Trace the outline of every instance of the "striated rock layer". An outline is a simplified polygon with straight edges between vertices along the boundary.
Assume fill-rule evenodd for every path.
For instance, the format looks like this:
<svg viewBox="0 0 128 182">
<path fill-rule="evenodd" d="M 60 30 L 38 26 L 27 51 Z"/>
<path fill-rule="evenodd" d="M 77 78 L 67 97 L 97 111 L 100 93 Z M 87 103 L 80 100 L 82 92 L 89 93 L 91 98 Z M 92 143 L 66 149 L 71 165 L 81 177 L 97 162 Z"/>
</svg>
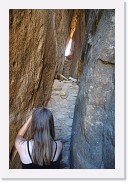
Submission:
<svg viewBox="0 0 128 182">
<path fill-rule="evenodd" d="M 103 168 L 108 169 L 115 168 L 115 135 L 114 137 L 115 129 L 115 117 L 115 82 L 114 80 L 115 66 L 115 17 L 114 10 L 87 10 L 86 13 L 86 20 L 85 18 L 86 26 L 85 43 L 83 47 L 82 55 L 84 60 L 83 70 L 80 82 L 80 87 L 76 103 L 74 114 L 72 133 L 71 158 L 71 168 L 83 168 L 87 169 L 96 168 Z"/>
<path fill-rule="evenodd" d="M 9 103 L 10 107 L 10 132 L 9 136 L 10 142 L 9 148 L 10 152 L 14 144 L 14 140 L 18 130 L 22 124 L 33 107 L 40 106 L 46 106 L 50 97 L 53 83 L 56 71 L 62 73 L 64 58 L 64 54 L 67 40 L 69 35 L 70 29 L 70 24 L 72 20 L 73 12 L 75 10 L 10 10 L 10 20 L 9 24 L 10 32 L 10 59 L 9 63 L 10 75 L 10 99 Z M 13 168 L 17 168 L 18 163 L 14 161 L 10 166 Z"/>
</svg>

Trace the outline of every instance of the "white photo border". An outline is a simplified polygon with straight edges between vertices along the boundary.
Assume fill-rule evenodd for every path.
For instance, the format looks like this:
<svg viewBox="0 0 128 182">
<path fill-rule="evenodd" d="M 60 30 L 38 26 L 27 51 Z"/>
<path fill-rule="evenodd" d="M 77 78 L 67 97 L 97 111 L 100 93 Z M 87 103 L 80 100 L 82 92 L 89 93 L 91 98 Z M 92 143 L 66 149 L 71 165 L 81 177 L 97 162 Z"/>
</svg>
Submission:
<svg viewBox="0 0 128 182">
<path fill-rule="evenodd" d="M 0 131 L 1 135 L 0 143 L 1 149 L 0 153 L 1 177 L 3 179 L 125 179 L 125 170 L 124 161 L 125 157 L 124 152 L 124 116 L 124 63 L 124 2 L 121 0 L 111 1 L 113 0 L 88 0 L 53 0 L 55 1 L 49 0 L 30 0 L 11 0 L 9 1 L 5 0 L 3 5 L 0 1 L 0 50 L 1 54 L 0 67 L 0 73 L 2 74 L 0 78 L 1 87 L 0 92 L 0 102 L 1 100 L 0 109 L 0 115 L 2 116 L 1 123 Z M 52 170 L 52 169 L 27 170 L 19 169 L 9 169 L 9 9 L 115 9 L 115 112 L 115 169 L 56 169 Z"/>
</svg>

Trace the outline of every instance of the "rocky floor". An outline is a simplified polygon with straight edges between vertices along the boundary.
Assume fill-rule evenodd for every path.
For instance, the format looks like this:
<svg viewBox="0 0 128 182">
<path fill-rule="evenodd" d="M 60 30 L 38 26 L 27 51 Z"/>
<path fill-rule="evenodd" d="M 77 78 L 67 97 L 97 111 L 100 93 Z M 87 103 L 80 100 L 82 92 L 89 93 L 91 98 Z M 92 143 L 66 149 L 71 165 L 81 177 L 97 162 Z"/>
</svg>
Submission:
<svg viewBox="0 0 128 182">
<path fill-rule="evenodd" d="M 78 86 L 75 82 L 69 81 L 64 81 L 66 80 L 61 81 L 56 79 L 54 81 L 51 98 L 49 102 L 47 107 L 52 111 L 54 118 L 56 135 L 56 139 L 58 139 L 62 140 L 63 144 L 63 151 L 62 155 L 61 168 L 66 168 L 66 169 L 70 168 L 70 144 L 71 138 L 72 126 L 74 111 L 75 103 L 78 91 Z"/>
</svg>

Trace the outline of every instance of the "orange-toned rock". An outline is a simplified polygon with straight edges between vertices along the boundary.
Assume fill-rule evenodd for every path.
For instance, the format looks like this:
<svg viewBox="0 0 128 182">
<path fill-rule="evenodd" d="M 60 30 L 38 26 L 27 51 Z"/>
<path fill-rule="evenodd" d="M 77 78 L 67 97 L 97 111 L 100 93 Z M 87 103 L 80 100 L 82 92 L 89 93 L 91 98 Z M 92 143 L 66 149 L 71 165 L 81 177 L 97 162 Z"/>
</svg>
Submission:
<svg viewBox="0 0 128 182">
<path fill-rule="evenodd" d="M 67 39 L 69 35 L 70 25 L 72 18 L 73 14 L 73 10 L 10 10 L 10 20 L 9 25 L 10 33 L 9 52 L 10 58 L 9 62 L 10 90 L 10 99 L 9 103 L 10 111 L 10 145 L 9 147 L 11 152 L 12 147 L 14 144 L 14 140 L 18 130 L 21 126 L 32 109 L 33 107 L 40 106 L 46 106 L 51 94 L 52 87 L 54 78 L 56 72 L 60 72 L 63 68 L 64 55 L 66 44 Z"/>
</svg>

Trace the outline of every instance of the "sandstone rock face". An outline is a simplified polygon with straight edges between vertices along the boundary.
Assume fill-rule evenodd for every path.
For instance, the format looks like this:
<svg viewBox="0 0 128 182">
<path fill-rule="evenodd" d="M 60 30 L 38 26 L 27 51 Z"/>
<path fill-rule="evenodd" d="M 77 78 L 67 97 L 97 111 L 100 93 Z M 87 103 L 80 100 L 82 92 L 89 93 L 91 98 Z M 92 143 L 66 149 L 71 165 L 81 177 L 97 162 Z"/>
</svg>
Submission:
<svg viewBox="0 0 128 182">
<path fill-rule="evenodd" d="M 50 97 L 55 74 L 57 72 L 61 72 L 63 67 L 64 57 L 64 53 L 67 39 L 69 35 L 70 29 L 70 24 L 72 20 L 73 10 L 10 10 L 10 60 L 9 64 L 10 68 L 10 116 L 10 145 L 9 147 L 11 152 L 12 147 L 14 144 L 14 140 L 17 133 L 22 124 L 33 107 L 40 106 L 46 106 Z M 14 161 L 11 168 L 16 168 L 13 166 L 18 166 Z"/>
<path fill-rule="evenodd" d="M 114 63 L 115 61 L 115 31 L 114 27 L 115 23 L 114 18 L 115 17 L 114 10 L 87 10 L 86 13 L 87 17 L 85 23 L 86 21 L 85 45 L 83 46 L 83 50 L 82 55 L 84 59 L 84 63 L 83 70 L 80 82 L 80 87 L 76 103 L 74 114 L 72 133 L 71 158 L 71 168 L 83 168 L 87 169 L 102 168 L 108 169 L 115 168 L 115 138 L 114 134 L 115 128 L 115 120 L 114 116 L 115 112 L 114 110 L 115 106 L 115 83 L 114 79 L 115 67 Z"/>
</svg>

